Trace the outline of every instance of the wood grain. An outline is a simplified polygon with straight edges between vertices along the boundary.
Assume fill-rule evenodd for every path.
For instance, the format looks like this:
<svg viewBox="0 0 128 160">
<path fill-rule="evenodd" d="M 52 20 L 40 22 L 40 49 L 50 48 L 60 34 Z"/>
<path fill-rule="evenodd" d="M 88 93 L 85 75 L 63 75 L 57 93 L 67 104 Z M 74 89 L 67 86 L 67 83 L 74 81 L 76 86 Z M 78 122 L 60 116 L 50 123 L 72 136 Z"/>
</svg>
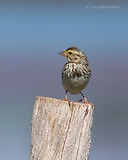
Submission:
<svg viewBox="0 0 128 160">
<path fill-rule="evenodd" d="M 91 141 L 91 132 L 94 106 L 90 104 L 73 102 L 68 103 L 67 101 L 50 98 L 44 97 L 36 97 L 35 105 L 34 107 L 32 119 L 31 145 L 30 160 L 87 160 L 89 156 L 90 145 Z"/>
</svg>

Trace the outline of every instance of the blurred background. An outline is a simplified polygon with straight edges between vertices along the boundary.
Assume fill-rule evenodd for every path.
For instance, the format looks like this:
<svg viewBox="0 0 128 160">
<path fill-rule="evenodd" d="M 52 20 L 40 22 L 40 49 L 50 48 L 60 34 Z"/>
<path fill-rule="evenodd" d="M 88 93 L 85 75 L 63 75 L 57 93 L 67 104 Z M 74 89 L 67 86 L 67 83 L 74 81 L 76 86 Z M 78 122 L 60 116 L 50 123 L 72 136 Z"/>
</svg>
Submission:
<svg viewBox="0 0 128 160">
<path fill-rule="evenodd" d="M 31 129 L 30 121 L 32 116 L 33 108 L 36 96 L 42 96 L 51 97 L 59 99 L 64 99 L 65 93 L 61 83 L 61 71 L 66 61 L 62 56 L 58 55 L 58 53 L 72 46 L 78 47 L 85 52 L 88 58 L 92 72 L 90 82 L 87 87 L 83 92 L 89 101 L 95 104 L 95 108 L 92 135 L 92 140 L 90 154 L 90 160 L 124 160 L 128 159 L 128 72 L 128 22 L 127 18 L 128 14 L 127 1 L 100 1 L 96 0 L 90 1 L 83 0 L 79 1 L 66 1 L 62 2 L 58 1 L 22 1 L 11 1 L 10 2 L 0 1 L 0 159 L 9 160 L 28 160 L 30 151 Z M 82 97 L 79 95 L 73 95 L 68 94 L 69 99 L 77 101 Z"/>
</svg>

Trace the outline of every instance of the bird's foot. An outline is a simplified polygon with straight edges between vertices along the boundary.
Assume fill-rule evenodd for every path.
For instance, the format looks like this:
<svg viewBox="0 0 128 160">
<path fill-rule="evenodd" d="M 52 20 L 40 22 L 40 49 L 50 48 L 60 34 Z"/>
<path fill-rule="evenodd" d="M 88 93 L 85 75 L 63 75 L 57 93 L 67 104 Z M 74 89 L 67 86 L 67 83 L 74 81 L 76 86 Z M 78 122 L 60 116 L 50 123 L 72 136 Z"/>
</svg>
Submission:
<svg viewBox="0 0 128 160">
<path fill-rule="evenodd" d="M 71 109 L 72 112 L 74 107 L 74 102 L 70 100 L 69 101 L 66 94 L 64 101 L 67 101 L 70 109 Z"/>
<path fill-rule="evenodd" d="M 68 99 L 66 94 L 64 101 L 67 101 L 69 105 L 70 106 L 71 106 L 71 102 L 73 101 L 69 100 Z"/>
<path fill-rule="evenodd" d="M 94 107 L 94 104 L 93 103 L 89 103 L 85 97 L 84 98 L 82 102 L 90 105 Z"/>
<path fill-rule="evenodd" d="M 84 103 L 88 103 L 87 98 L 86 100 L 85 96 L 82 102 Z"/>
</svg>

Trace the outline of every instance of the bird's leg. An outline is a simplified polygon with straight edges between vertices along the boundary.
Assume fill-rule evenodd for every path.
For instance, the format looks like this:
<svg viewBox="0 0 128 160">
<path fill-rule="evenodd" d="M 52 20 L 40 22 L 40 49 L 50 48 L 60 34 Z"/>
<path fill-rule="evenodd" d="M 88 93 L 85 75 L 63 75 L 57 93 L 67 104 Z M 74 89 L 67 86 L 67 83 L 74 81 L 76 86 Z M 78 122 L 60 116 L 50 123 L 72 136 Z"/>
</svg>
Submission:
<svg viewBox="0 0 128 160">
<path fill-rule="evenodd" d="M 86 103 L 92 105 L 90 106 L 95 106 L 93 104 L 88 102 L 86 98 L 82 92 L 79 93 L 82 95 L 83 99 L 83 103 Z"/>
<path fill-rule="evenodd" d="M 68 101 L 67 94 L 67 90 L 64 91 L 66 92 L 65 99 L 63 100 Z"/>
<path fill-rule="evenodd" d="M 69 107 L 71 102 L 72 101 L 68 100 L 67 95 L 67 90 L 65 90 L 66 93 L 64 101 L 67 101 L 69 105 Z"/>
<path fill-rule="evenodd" d="M 81 92 L 79 93 L 82 95 L 83 99 L 83 103 L 88 103 L 88 102 L 83 93 Z"/>
</svg>

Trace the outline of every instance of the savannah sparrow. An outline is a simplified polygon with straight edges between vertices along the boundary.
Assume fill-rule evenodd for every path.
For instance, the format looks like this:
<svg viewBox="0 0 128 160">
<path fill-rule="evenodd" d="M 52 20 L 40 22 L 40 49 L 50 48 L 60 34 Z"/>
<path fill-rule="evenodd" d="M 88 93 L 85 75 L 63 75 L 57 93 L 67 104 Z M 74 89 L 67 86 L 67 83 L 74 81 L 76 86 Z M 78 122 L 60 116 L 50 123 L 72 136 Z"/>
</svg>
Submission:
<svg viewBox="0 0 128 160">
<path fill-rule="evenodd" d="M 62 72 L 62 83 L 64 88 L 66 92 L 65 100 L 67 100 L 67 92 L 71 93 L 72 94 L 81 94 L 85 103 L 88 103 L 86 99 L 81 91 L 86 87 L 89 81 L 91 74 L 91 70 L 90 70 L 87 58 L 83 52 L 77 48 L 75 47 L 71 47 L 60 53 L 59 54 L 63 56 L 67 59 L 67 63 L 64 66 Z"/>
</svg>

